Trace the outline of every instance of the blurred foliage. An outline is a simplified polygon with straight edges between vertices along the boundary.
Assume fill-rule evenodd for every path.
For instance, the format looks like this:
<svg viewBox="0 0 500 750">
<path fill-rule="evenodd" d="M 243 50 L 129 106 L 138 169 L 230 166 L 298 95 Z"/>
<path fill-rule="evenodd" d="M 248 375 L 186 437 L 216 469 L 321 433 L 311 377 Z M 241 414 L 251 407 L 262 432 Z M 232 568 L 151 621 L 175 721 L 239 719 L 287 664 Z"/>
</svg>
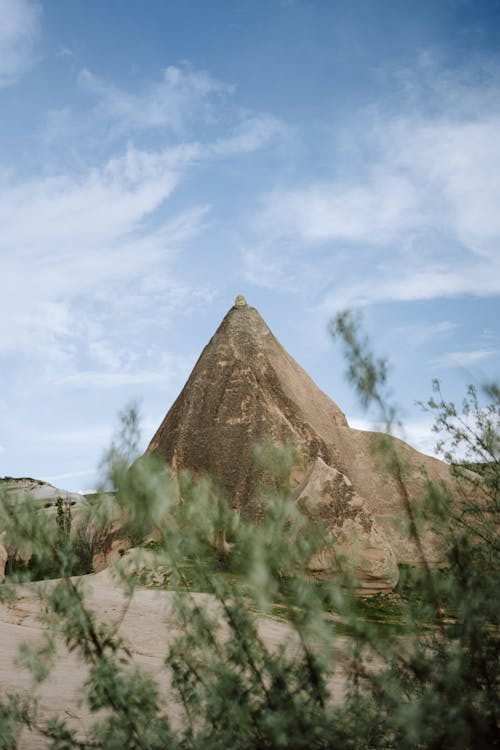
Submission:
<svg viewBox="0 0 500 750">
<path fill-rule="evenodd" d="M 151 571 L 159 576 L 155 584 L 170 589 L 173 603 L 169 649 L 164 668 L 170 677 L 168 694 L 162 693 L 152 676 L 140 670 L 113 626 L 100 621 L 86 605 L 86 579 L 72 577 L 75 564 L 75 518 L 70 528 L 63 514 L 50 517 L 26 502 L 14 502 L 3 491 L 0 524 L 21 555 L 57 563 L 58 579 L 40 590 L 47 628 L 43 642 L 24 647 L 19 659 L 37 684 L 50 677 L 58 642 L 63 642 L 89 669 L 81 694 L 95 718 L 84 739 L 62 717 L 42 718 L 35 703 L 15 695 L 0 695 L 0 749 L 15 749 L 21 726 L 55 750 L 75 748 L 209 750 L 355 748 L 473 750 L 498 746 L 499 549 L 497 527 L 500 476 L 498 458 L 499 389 L 487 386 L 488 405 L 482 407 L 473 388 L 460 412 L 445 401 L 437 387 L 427 407 L 436 413 L 436 425 L 447 437 L 447 457 L 457 481 L 454 487 L 428 484 L 425 502 L 418 513 L 406 496 L 409 534 L 418 542 L 420 512 L 430 519 L 443 540 L 443 566 L 402 569 L 398 591 L 390 596 L 359 600 L 350 568 L 341 568 L 330 581 L 315 582 L 308 573 L 308 562 L 324 543 L 320 528 L 309 523 L 292 500 L 290 472 L 294 459 L 291 450 L 259 445 L 254 458 L 273 479 L 259 500 L 262 518 L 258 525 L 235 513 L 209 478 L 195 479 L 185 471 L 177 478 L 153 455 L 137 459 L 139 417 L 135 408 L 123 414 L 120 432 L 105 457 L 103 493 L 89 498 L 79 522 L 99 540 L 117 526 L 135 542 L 150 539 L 113 568 L 117 585 L 123 586 L 126 602 Z M 387 400 L 385 364 L 371 354 L 367 341 L 359 337 L 357 321 L 346 312 L 330 326 L 345 342 L 349 374 L 365 405 L 376 404 L 389 430 L 398 415 Z M 287 635 L 277 649 L 268 647 L 258 626 L 263 617 L 279 617 Z M 400 481 L 406 471 L 390 440 L 382 442 L 385 463 Z M 0 586 L 3 596 L 15 595 L 16 586 Z M 333 688 L 344 679 L 342 696 Z"/>
</svg>

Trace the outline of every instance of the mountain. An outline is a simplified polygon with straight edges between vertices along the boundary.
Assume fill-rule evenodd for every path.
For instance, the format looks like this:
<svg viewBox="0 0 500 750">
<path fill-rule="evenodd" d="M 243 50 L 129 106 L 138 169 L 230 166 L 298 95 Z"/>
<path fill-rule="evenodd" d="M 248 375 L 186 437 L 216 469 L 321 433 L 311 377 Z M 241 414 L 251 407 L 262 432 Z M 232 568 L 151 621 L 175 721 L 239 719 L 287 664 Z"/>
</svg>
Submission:
<svg viewBox="0 0 500 750">
<path fill-rule="evenodd" d="M 37 508 L 47 510 L 50 514 L 55 512 L 58 498 L 63 500 L 65 506 L 79 506 L 84 500 L 84 496 L 59 489 L 44 481 L 26 477 L 19 478 L 7 477 L 0 477 L 0 492 L 5 493 L 6 498 L 21 503 L 29 499 Z M 9 541 L 6 537 L 5 531 L 0 528 L 0 583 L 4 578 L 5 570 L 8 558 Z"/>
<path fill-rule="evenodd" d="M 21 501 L 28 498 L 38 506 L 48 508 L 55 507 L 58 499 L 62 499 L 66 504 L 75 505 L 81 504 L 84 500 L 84 496 L 80 494 L 57 488 L 50 484 L 44 481 L 27 477 L 18 478 L 8 477 L 0 478 L 0 487 L 6 491 L 8 497 L 19 499 Z"/>
<path fill-rule="evenodd" d="M 147 451 L 158 455 L 177 471 L 186 467 L 197 475 L 210 473 L 226 493 L 235 509 L 258 520 L 259 508 L 258 497 L 266 478 L 254 461 L 254 447 L 257 441 L 269 440 L 275 443 L 293 445 L 303 460 L 303 467 L 294 473 L 298 497 L 300 488 L 317 459 L 344 478 L 363 504 L 364 512 L 376 526 L 375 536 L 388 551 L 383 557 L 388 566 L 387 581 L 394 581 L 394 568 L 391 559 L 406 563 L 420 562 L 420 553 L 397 523 L 406 520 L 404 491 L 398 481 L 384 469 L 383 458 L 372 450 L 374 433 L 351 429 L 342 410 L 319 389 L 298 363 L 284 350 L 258 312 L 239 297 L 200 356 L 184 387 L 150 442 Z M 389 438 L 408 469 L 403 482 L 412 503 L 417 501 L 425 485 L 424 471 L 432 480 L 449 480 L 448 468 L 442 462 L 421 454 L 395 438 Z M 433 562 L 439 558 L 437 540 L 428 531 L 423 538 L 424 553 Z"/>
</svg>

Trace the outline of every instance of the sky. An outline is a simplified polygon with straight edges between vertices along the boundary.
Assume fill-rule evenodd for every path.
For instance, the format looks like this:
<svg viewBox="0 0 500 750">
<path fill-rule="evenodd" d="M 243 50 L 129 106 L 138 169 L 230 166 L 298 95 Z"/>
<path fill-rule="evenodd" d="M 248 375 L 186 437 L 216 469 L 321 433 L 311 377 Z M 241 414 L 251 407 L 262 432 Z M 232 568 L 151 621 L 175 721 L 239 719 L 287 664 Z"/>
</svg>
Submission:
<svg viewBox="0 0 500 750">
<path fill-rule="evenodd" d="M 99 463 L 116 427 L 119 413 L 135 399 L 142 414 L 142 447 L 146 446 L 185 382 L 200 353 L 239 293 L 257 308 L 279 341 L 346 413 L 351 425 L 369 429 L 376 415 L 363 412 L 346 380 L 341 348 L 328 334 L 328 320 L 345 307 L 360 310 L 373 349 L 390 360 L 391 395 L 404 421 L 406 440 L 421 450 L 432 452 L 431 418 L 416 404 L 430 396 L 432 379 L 439 376 L 445 396 L 460 403 L 466 384 L 498 379 L 500 360 L 500 4 L 499 0 L 243 0 L 0 0 L 0 476 L 34 476 L 75 492 L 96 487 Z"/>
</svg>

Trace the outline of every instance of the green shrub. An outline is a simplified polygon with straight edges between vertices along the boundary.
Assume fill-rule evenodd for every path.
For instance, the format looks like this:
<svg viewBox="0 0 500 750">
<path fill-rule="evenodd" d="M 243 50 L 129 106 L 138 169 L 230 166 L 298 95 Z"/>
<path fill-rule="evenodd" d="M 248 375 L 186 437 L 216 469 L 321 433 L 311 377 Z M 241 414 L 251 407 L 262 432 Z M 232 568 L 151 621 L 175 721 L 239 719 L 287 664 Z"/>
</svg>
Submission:
<svg viewBox="0 0 500 750">
<path fill-rule="evenodd" d="M 262 522 L 256 525 L 234 513 L 208 478 L 195 481 L 187 473 L 180 476 L 180 496 L 169 469 L 151 457 L 136 462 L 137 414 L 125 415 L 121 436 L 108 453 L 105 466 L 109 485 L 118 492 L 90 505 L 88 522 L 102 532 L 120 519 L 130 535 L 152 533 L 156 542 L 147 548 L 151 566 L 163 569 L 174 600 L 176 630 L 165 665 L 172 683 L 167 702 L 151 676 L 138 670 L 129 651 L 111 626 L 101 623 L 86 606 L 84 583 L 70 577 L 75 555 L 70 545 L 60 543 L 61 524 L 50 526 L 28 506 L 20 512 L 4 496 L 0 523 L 22 548 L 45 559 L 56 554 L 62 579 L 46 590 L 47 642 L 23 655 L 37 680 L 49 679 L 55 644 L 59 638 L 89 667 L 89 678 L 81 688 L 87 704 L 96 717 L 83 743 L 59 716 L 48 722 L 38 718 L 36 708 L 13 696 L 0 697 L 0 748 L 16 748 L 15 726 L 23 725 L 46 738 L 47 748 L 93 748 L 202 750 L 270 748 L 309 749 L 413 748 L 462 750 L 496 746 L 498 735 L 499 546 L 496 523 L 499 495 L 498 435 L 499 389 L 488 388 L 489 405 L 481 408 L 474 393 L 467 419 L 473 431 L 463 430 L 462 417 L 441 399 L 429 405 L 458 450 L 481 447 L 481 459 L 458 465 L 459 490 L 452 496 L 447 488 L 429 485 L 423 513 L 431 517 L 446 546 L 446 567 L 405 569 L 399 593 L 391 600 L 358 601 L 350 573 L 341 569 L 331 581 L 318 584 L 308 575 L 307 562 L 322 544 L 320 530 L 310 525 L 291 500 L 289 470 L 293 459 L 288 452 L 258 450 L 266 472 L 278 465 L 267 492 L 261 498 Z M 359 339 L 354 319 L 344 314 L 333 327 L 346 340 L 350 374 L 365 404 L 378 403 L 390 429 L 397 416 L 384 395 L 386 368 Z M 259 634 L 258 617 L 277 613 L 289 626 L 289 640 L 277 649 L 270 649 Z M 120 580 L 130 598 L 136 584 L 133 554 L 122 562 Z M 332 679 L 342 673 L 347 680 L 343 700 L 333 700 Z M 410 532 L 418 542 L 419 514 L 408 506 Z M 385 440 L 386 458 L 398 478 L 403 470 Z M 404 630 L 386 626 L 384 612 L 404 625 Z M 174 726 L 169 713 L 174 702 L 182 718 Z M 206 591 L 210 597 L 194 597 L 191 591 Z"/>
</svg>

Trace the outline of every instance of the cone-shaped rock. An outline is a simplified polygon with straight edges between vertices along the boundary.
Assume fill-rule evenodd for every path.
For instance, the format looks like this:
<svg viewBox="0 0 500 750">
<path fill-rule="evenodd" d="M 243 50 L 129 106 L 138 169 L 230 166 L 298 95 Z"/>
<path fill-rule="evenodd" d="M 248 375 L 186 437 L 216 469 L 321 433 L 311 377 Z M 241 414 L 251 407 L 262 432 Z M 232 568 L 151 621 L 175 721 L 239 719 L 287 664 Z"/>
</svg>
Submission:
<svg viewBox="0 0 500 750">
<path fill-rule="evenodd" d="M 328 461 L 332 458 L 330 449 L 319 435 L 332 425 L 347 426 L 344 414 L 314 383 L 306 373 L 278 342 L 255 308 L 236 300 L 197 362 L 184 388 L 151 441 L 148 450 L 157 453 L 176 469 L 188 468 L 196 472 L 210 472 L 231 497 L 234 507 L 244 511 L 256 490 L 257 475 L 251 470 L 253 445 L 260 439 L 270 439 L 275 442 L 293 444 L 303 456 L 312 460 L 319 456 Z"/>
<path fill-rule="evenodd" d="M 313 381 L 277 341 L 255 308 L 249 306 L 239 296 L 198 360 L 185 386 L 151 441 L 148 450 L 159 455 L 176 470 L 187 468 L 197 474 L 210 473 L 226 492 L 234 507 L 251 515 L 257 511 L 253 503 L 263 481 L 253 464 L 253 445 L 263 439 L 293 445 L 304 460 L 305 470 L 296 476 L 297 488 L 317 458 L 346 477 L 365 504 L 366 511 L 376 522 L 377 533 L 382 533 L 400 562 L 421 562 L 420 552 L 402 528 L 407 521 L 406 503 L 418 501 L 425 485 L 425 474 L 433 481 L 450 481 L 446 464 L 415 451 L 397 438 L 390 438 L 407 468 L 403 484 L 384 469 L 384 456 L 372 450 L 373 433 L 351 429 L 339 407 L 315 385 Z M 429 532 L 421 538 L 428 561 L 439 560 L 438 540 Z"/>
</svg>

